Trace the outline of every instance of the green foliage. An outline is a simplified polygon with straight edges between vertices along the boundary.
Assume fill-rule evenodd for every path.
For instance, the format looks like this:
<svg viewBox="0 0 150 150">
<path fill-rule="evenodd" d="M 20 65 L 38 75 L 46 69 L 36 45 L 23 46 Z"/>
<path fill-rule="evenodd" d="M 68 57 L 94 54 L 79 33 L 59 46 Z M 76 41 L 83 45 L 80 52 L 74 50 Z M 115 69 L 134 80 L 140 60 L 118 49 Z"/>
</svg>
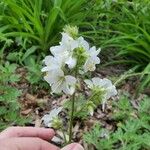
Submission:
<svg viewBox="0 0 150 150">
<path fill-rule="evenodd" d="M 36 56 L 34 57 L 35 56 L 32 56 L 28 57 L 28 58 L 25 62 L 27 70 L 28 70 L 27 79 L 31 84 L 37 84 L 42 78 L 41 67 L 37 62 L 36 64 L 35 58 L 36 60 Z"/>
<path fill-rule="evenodd" d="M 121 121 L 128 119 L 132 114 L 133 109 L 132 108 L 130 103 L 127 97 L 125 96 L 123 96 L 123 98 L 122 96 L 118 102 L 114 102 L 113 105 L 113 113 L 114 111 L 112 118 L 116 120 L 123 120 Z"/>
<path fill-rule="evenodd" d="M 78 95 L 78 96 L 75 101 L 74 114 L 74 118 L 79 119 L 86 119 L 89 114 L 88 108 L 87 105 L 87 101 L 83 95 L 82 94 Z M 64 108 L 68 109 L 68 112 L 71 112 L 71 107 L 72 101 L 71 100 L 69 101 L 67 100 L 64 104 Z"/>
<path fill-rule="evenodd" d="M 115 122 L 117 122 L 117 127 L 114 131 L 110 131 L 107 129 L 103 128 L 98 124 L 96 124 L 90 132 L 84 134 L 84 140 L 89 144 L 90 144 L 94 145 L 97 150 L 107 150 L 111 149 L 118 150 L 138 150 L 143 149 L 148 150 L 150 147 L 150 129 L 149 125 L 150 121 L 150 116 L 149 118 L 150 112 L 149 113 L 150 107 L 150 98 L 146 97 L 139 102 L 139 105 L 137 109 L 134 109 L 132 105 L 130 103 L 128 98 L 123 97 L 118 103 L 116 101 L 113 109 L 118 109 L 117 113 L 115 110 L 112 115 L 112 116 Z"/>
<path fill-rule="evenodd" d="M 16 124 L 20 125 L 24 123 L 25 121 L 26 120 L 19 115 L 20 106 L 18 101 L 17 100 L 21 93 L 18 89 L 12 86 L 11 84 L 16 83 L 18 80 L 19 82 L 19 76 L 15 74 L 15 71 L 17 66 L 14 64 L 9 64 L 9 62 L 7 62 L 3 65 L 0 65 L 0 75 L 1 73 L 0 80 L 0 130 L 7 127 L 8 126 L 12 126 L 10 125 Z"/>
<path fill-rule="evenodd" d="M 42 66 L 42 62 L 35 59 L 38 58 L 34 55 L 29 56 L 25 61 L 24 60 L 26 67 L 27 71 L 27 75 L 26 78 L 29 83 L 34 87 L 32 87 L 34 92 L 36 90 L 38 89 L 33 86 L 37 86 L 38 84 L 38 88 L 50 89 L 49 88 L 49 87 L 48 83 L 42 82 L 43 80 L 43 76 L 41 70 Z"/>
<path fill-rule="evenodd" d="M 99 124 L 96 124 L 93 128 L 92 130 L 85 134 L 84 135 L 84 140 L 88 143 L 94 145 L 97 150 L 101 150 L 112 149 L 113 147 L 113 141 L 109 139 L 111 138 L 109 137 L 110 135 L 109 131 L 106 130 L 101 128 Z"/>
<path fill-rule="evenodd" d="M 6 59 L 11 62 L 17 62 L 22 63 L 21 60 L 22 55 L 23 55 L 21 51 L 17 52 L 11 52 L 7 55 Z M 16 60 L 16 58 L 17 58 L 17 59 Z"/>
<path fill-rule="evenodd" d="M 17 64 L 11 64 L 8 62 L 7 61 L 4 65 L 0 65 L 1 74 L 0 78 L 0 82 L 4 84 L 11 83 L 13 83 L 19 81 L 19 75 L 16 75 L 15 72 L 17 66 L 15 65 Z"/>
<path fill-rule="evenodd" d="M 150 73 L 149 61 L 150 59 L 150 49 L 149 51 L 150 43 L 150 32 L 149 27 L 150 21 L 150 2 L 147 0 L 139 1 L 141 0 L 135 0 L 131 1 L 127 0 L 122 0 L 114 1 L 109 0 L 105 1 L 100 1 L 101 5 L 97 6 L 99 10 L 103 10 L 99 14 L 99 22 L 98 27 L 101 27 L 103 30 L 98 34 L 102 36 L 103 36 L 103 47 L 108 48 L 112 47 L 113 48 L 118 49 L 115 52 L 117 60 L 110 63 L 115 63 L 119 64 L 123 63 L 129 65 L 131 66 L 129 67 L 135 67 L 136 65 L 137 69 L 134 71 L 136 72 L 142 72 L 143 74 L 140 79 L 141 83 L 137 89 L 137 93 L 141 91 L 146 87 L 150 85 L 150 75 L 145 75 L 145 72 Z M 104 34 L 101 33 L 104 32 Z"/>
<path fill-rule="evenodd" d="M 3 10 L 0 14 L 0 22 L 1 24 L 0 29 L 4 29 L 2 32 L 5 38 L 21 38 L 21 40 L 24 45 L 25 50 L 26 50 L 32 46 L 30 45 L 32 45 L 36 46 L 36 50 L 40 50 L 40 52 L 44 52 L 48 50 L 50 46 L 54 44 L 57 40 L 59 36 L 59 33 L 65 25 L 66 24 L 70 24 L 82 26 L 82 25 L 86 24 L 85 19 L 90 11 L 89 9 L 84 9 L 86 2 L 85 0 L 78 0 L 80 1 L 72 0 L 37 0 L 31 0 L 33 1 L 27 0 L 2 0 L 2 2 L 5 6 Z M 17 39 L 15 43 L 20 44 L 20 43 Z M 28 54 L 31 52 L 27 52 Z"/>
<path fill-rule="evenodd" d="M 80 93 L 78 95 L 76 99 L 75 98 L 74 111 L 74 118 L 79 119 L 86 120 L 89 115 L 91 114 L 93 116 L 94 111 L 97 107 L 98 106 L 101 104 L 101 100 L 100 102 L 102 96 L 102 92 L 98 90 L 95 93 L 95 91 L 91 93 L 91 94 L 88 98 L 84 95 Z M 69 101 L 67 100 L 64 104 L 64 108 L 68 109 L 69 111 L 70 113 L 71 111 L 71 105 L 72 101 L 71 100 Z"/>
</svg>

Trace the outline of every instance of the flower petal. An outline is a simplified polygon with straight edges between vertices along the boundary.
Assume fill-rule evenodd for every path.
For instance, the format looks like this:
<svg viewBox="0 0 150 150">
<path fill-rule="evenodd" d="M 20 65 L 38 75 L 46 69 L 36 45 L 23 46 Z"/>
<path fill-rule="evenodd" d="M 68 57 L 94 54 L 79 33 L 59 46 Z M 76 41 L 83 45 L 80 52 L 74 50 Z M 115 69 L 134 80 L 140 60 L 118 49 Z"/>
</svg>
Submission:
<svg viewBox="0 0 150 150">
<path fill-rule="evenodd" d="M 75 91 L 75 86 L 71 86 L 68 85 L 64 86 L 63 91 L 63 92 L 68 95 L 72 95 Z"/>
<path fill-rule="evenodd" d="M 63 92 L 66 94 L 72 95 L 73 94 L 75 90 L 76 78 L 72 76 L 68 75 L 66 76 L 65 77 L 65 82 L 63 86 Z"/>
<path fill-rule="evenodd" d="M 107 92 L 106 99 L 108 99 L 113 96 L 117 95 L 117 91 L 115 86 L 113 84 L 111 87 L 107 88 Z"/>
<path fill-rule="evenodd" d="M 93 80 L 92 81 L 95 86 L 100 86 L 102 82 L 102 79 L 98 78 L 100 77 L 95 77 L 91 79 Z"/>
<path fill-rule="evenodd" d="M 53 120 L 53 118 L 57 117 L 60 112 L 62 111 L 63 107 L 59 107 L 57 108 L 56 108 L 50 111 L 49 114 L 44 115 L 41 120 L 42 120 L 45 126 L 48 127 L 52 127 L 50 125 Z"/>
<path fill-rule="evenodd" d="M 43 61 L 45 64 L 46 65 L 50 65 L 54 59 L 54 57 L 49 55 L 48 57 L 47 55 Z"/>
<path fill-rule="evenodd" d="M 51 85 L 54 83 L 59 81 L 60 77 L 63 77 L 64 76 L 64 72 L 60 69 L 56 70 L 55 70 L 47 72 L 46 76 L 43 78 Z"/>
<path fill-rule="evenodd" d="M 96 69 L 95 64 L 91 59 L 88 59 L 85 63 L 83 67 L 84 71 L 85 72 L 90 71 L 94 71 Z"/>
<path fill-rule="evenodd" d="M 66 83 L 70 85 L 75 85 L 77 80 L 76 79 L 76 78 L 70 75 L 66 75 L 68 76 L 65 76 Z"/>
<path fill-rule="evenodd" d="M 112 83 L 109 79 L 105 78 L 101 81 L 103 82 L 101 83 L 104 88 L 106 88 L 112 86 Z"/>
<path fill-rule="evenodd" d="M 88 52 L 91 57 L 93 56 L 97 56 L 100 52 L 101 50 L 100 47 L 97 51 L 95 46 L 94 46 L 90 48 Z"/>
<path fill-rule="evenodd" d="M 52 84 L 51 87 L 52 93 L 61 93 L 63 90 L 63 80 L 58 80 L 58 81 Z"/>
<path fill-rule="evenodd" d="M 66 63 L 70 69 L 74 68 L 76 64 L 77 60 L 74 58 L 70 57 L 66 62 Z"/>
<path fill-rule="evenodd" d="M 48 75 L 44 76 L 44 80 L 45 80 L 51 85 L 58 80 L 58 76 L 54 76 L 51 72 L 47 72 L 47 74 Z"/>
<path fill-rule="evenodd" d="M 62 46 L 58 45 L 60 46 L 52 46 L 50 49 L 50 50 L 53 55 L 53 56 L 57 56 L 58 55 L 61 53 L 62 53 L 63 49 L 64 50 Z"/>
<path fill-rule="evenodd" d="M 86 79 L 85 81 L 84 79 L 84 81 L 90 89 L 93 88 L 93 84 L 91 80 Z"/>
<path fill-rule="evenodd" d="M 86 40 L 85 41 L 83 37 L 80 37 L 77 39 L 78 43 L 78 47 L 82 47 L 86 50 L 89 50 L 89 44 Z"/>
</svg>

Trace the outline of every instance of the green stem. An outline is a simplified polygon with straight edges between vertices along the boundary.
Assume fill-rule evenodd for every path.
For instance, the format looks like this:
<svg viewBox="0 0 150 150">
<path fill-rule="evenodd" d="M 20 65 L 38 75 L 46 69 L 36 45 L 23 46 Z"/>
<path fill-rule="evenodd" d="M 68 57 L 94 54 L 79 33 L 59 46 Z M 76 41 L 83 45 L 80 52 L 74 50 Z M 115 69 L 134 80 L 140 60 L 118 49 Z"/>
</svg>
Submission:
<svg viewBox="0 0 150 150">
<path fill-rule="evenodd" d="M 116 86 L 124 80 L 130 77 L 135 76 L 145 75 L 149 75 L 150 73 L 146 72 L 148 73 L 139 72 L 141 73 L 134 73 L 126 75 L 124 75 L 115 82 L 114 85 Z"/>
<path fill-rule="evenodd" d="M 95 95 L 96 95 L 101 91 L 95 91 L 88 99 L 87 101 L 91 101 Z"/>
<path fill-rule="evenodd" d="M 73 95 L 72 96 L 72 100 L 71 98 L 72 102 L 71 111 L 70 120 L 69 133 L 69 143 L 71 143 L 73 133 L 72 132 L 73 125 L 74 115 L 75 99 L 75 95 L 76 93 L 75 91 Z M 75 70 L 75 78 L 77 78 L 78 68 L 78 62 L 77 62 Z"/>
<path fill-rule="evenodd" d="M 65 131 L 62 126 L 62 131 L 64 139 L 65 145 L 64 145 L 65 147 L 67 143 L 66 134 L 65 136 Z"/>
<path fill-rule="evenodd" d="M 4 51 L 7 46 L 6 47 L 6 42 L 0 52 L 0 59 L 1 65 L 3 62 Z"/>
<path fill-rule="evenodd" d="M 73 124 L 74 114 L 74 110 L 75 96 L 75 92 L 72 97 L 72 105 L 71 109 L 72 107 L 71 112 L 70 121 L 69 134 L 69 143 L 71 143 L 72 137 L 72 132 Z"/>
</svg>

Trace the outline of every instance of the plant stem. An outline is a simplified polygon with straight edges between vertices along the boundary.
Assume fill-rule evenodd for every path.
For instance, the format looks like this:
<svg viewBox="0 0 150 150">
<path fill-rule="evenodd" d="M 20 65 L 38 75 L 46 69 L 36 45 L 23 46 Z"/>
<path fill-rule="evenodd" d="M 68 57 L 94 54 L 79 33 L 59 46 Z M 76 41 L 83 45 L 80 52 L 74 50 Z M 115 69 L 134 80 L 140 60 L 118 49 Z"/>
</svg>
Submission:
<svg viewBox="0 0 150 150">
<path fill-rule="evenodd" d="M 126 75 L 121 76 L 114 84 L 116 86 L 124 80 L 130 77 L 137 76 L 145 75 L 149 75 L 150 73 L 146 72 L 147 73 L 140 72 L 138 73 L 134 73 Z"/>
<path fill-rule="evenodd" d="M 72 102 L 71 113 L 70 120 L 69 133 L 69 143 L 71 143 L 72 137 L 72 132 L 73 124 L 74 114 L 74 110 L 75 96 L 75 92 L 72 97 Z"/>
<path fill-rule="evenodd" d="M 95 91 L 87 100 L 87 101 L 91 101 L 93 97 L 99 93 L 99 91 Z"/>
<path fill-rule="evenodd" d="M 62 126 L 62 131 L 64 139 L 65 146 L 64 144 L 65 147 L 67 143 L 66 134 L 65 136 L 65 131 Z"/>
<path fill-rule="evenodd" d="M 72 96 L 72 100 L 71 98 L 72 102 L 71 111 L 70 120 L 69 133 L 69 142 L 67 143 L 71 143 L 73 133 L 72 132 L 73 125 L 74 115 L 74 111 L 75 101 L 75 97 L 76 91 L 75 91 Z M 76 78 L 77 78 L 78 70 L 78 62 L 77 62 L 75 70 L 75 75 L 74 73 L 75 77 Z"/>
</svg>

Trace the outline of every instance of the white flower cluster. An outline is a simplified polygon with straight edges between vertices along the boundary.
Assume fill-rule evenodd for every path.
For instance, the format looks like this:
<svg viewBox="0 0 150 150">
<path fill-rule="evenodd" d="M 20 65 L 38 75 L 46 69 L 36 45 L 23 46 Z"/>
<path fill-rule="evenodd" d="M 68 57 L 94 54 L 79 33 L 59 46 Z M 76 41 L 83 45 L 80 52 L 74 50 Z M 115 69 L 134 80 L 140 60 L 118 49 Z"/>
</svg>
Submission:
<svg viewBox="0 0 150 150">
<path fill-rule="evenodd" d="M 77 79 L 76 80 L 75 76 L 70 75 L 70 72 L 75 69 L 77 65 L 80 58 L 76 54 L 77 49 L 82 49 L 82 51 L 86 57 L 82 65 L 78 71 L 86 72 L 89 71 L 93 71 L 96 69 L 95 65 L 100 63 L 100 58 L 99 60 L 98 54 L 100 53 L 100 49 L 96 50 L 96 47 L 94 47 L 90 48 L 89 43 L 82 37 L 74 38 L 70 36 L 72 35 L 66 32 L 62 32 L 62 39 L 59 45 L 51 47 L 50 49 L 51 55 L 45 57 L 44 62 L 46 66 L 42 69 L 42 72 L 46 72 L 44 79 L 49 83 L 51 87 L 52 93 L 59 93 L 63 92 L 66 94 L 72 95 L 74 92 Z M 77 54 L 80 55 L 80 53 Z M 82 52 L 81 55 L 83 54 Z"/>
<path fill-rule="evenodd" d="M 105 104 L 108 99 L 116 95 L 117 95 L 117 91 L 116 88 L 109 79 L 103 78 L 105 79 L 100 79 L 99 77 L 96 77 L 92 78 L 92 80 L 84 80 L 84 81 L 90 89 L 92 89 L 96 88 L 101 90 L 102 92 L 103 90 L 102 101 L 103 99 L 102 104 L 103 104 L 102 107 L 104 108 L 102 108 L 104 111 Z"/>
</svg>

